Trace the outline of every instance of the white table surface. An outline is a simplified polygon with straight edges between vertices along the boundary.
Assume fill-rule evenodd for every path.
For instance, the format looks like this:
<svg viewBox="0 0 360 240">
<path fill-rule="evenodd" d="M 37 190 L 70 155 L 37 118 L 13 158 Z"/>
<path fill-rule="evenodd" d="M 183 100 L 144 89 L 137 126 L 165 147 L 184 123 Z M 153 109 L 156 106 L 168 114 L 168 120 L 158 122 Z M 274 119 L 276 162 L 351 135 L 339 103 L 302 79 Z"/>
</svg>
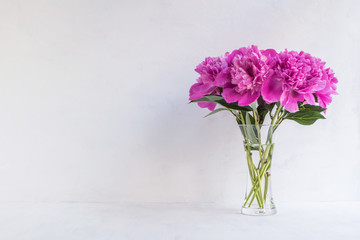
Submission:
<svg viewBox="0 0 360 240">
<path fill-rule="evenodd" d="M 150 203 L 146 204 L 102 203 L 4 203 L 0 204 L 0 240 L 66 240 L 79 239 L 90 240 L 94 239 L 101 240 L 139 240 L 164 239 L 168 240 L 199 239 L 209 240 L 216 239 L 240 239 L 249 240 L 254 239 L 269 240 L 273 239 L 310 240 L 324 239 L 328 240 L 337 239 L 347 240 L 352 239 L 360 240 L 360 202 L 284 203 L 277 203 L 278 214 L 270 217 L 252 217 L 239 214 L 239 206 L 222 206 L 215 204 L 170 204 Z"/>
</svg>

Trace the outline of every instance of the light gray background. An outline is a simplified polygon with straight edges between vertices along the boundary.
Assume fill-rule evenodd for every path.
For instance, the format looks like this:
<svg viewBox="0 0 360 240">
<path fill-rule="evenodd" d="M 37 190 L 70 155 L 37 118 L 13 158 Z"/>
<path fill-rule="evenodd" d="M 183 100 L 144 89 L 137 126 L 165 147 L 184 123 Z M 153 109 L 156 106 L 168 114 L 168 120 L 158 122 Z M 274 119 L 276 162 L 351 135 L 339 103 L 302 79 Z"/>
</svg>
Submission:
<svg viewBox="0 0 360 240">
<path fill-rule="evenodd" d="M 278 135 L 273 167 L 273 193 L 276 201 L 317 201 L 360 200 L 360 131 L 359 127 L 360 51 L 359 1 L 238 1 L 159 1 L 69 1 L 10 1 L 0 0 L 0 201 L 146 202 L 199 202 L 238 203 L 242 201 L 246 183 L 246 169 L 240 133 L 232 116 L 225 113 L 203 119 L 208 111 L 188 104 L 188 90 L 198 76 L 192 69 L 207 56 L 216 56 L 240 47 L 255 44 L 262 48 L 303 50 L 323 59 L 335 72 L 339 80 L 338 88 L 340 95 L 336 96 L 326 115 L 327 120 L 319 121 L 313 126 L 305 127 L 289 122 L 282 125 Z"/>
</svg>

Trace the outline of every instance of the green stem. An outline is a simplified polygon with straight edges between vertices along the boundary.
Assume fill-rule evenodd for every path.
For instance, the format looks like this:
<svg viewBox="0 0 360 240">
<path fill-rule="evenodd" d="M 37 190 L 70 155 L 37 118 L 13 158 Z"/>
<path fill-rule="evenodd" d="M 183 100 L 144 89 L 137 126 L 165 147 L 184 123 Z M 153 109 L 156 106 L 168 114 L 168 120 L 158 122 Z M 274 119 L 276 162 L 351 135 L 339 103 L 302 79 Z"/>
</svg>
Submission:
<svg viewBox="0 0 360 240">
<path fill-rule="evenodd" d="M 239 112 L 240 118 L 243 126 L 245 138 L 246 143 L 245 143 L 247 150 L 247 156 L 249 172 L 251 180 L 253 187 L 256 180 L 256 172 L 253 170 L 257 167 L 253 168 L 254 165 L 253 162 L 251 155 L 252 155 L 250 145 L 249 139 L 246 130 L 245 132 L 245 128 L 246 122 L 241 112 Z M 255 195 L 257 199 L 259 206 L 263 206 L 262 198 L 262 194 L 258 192 L 256 192 Z"/>
<path fill-rule="evenodd" d="M 273 150 L 272 140 L 273 132 L 276 130 L 277 126 L 273 126 L 280 124 L 284 119 L 285 115 L 285 111 L 282 111 L 283 107 L 278 106 L 275 113 L 271 119 L 271 125 L 269 129 L 268 136 L 266 143 L 266 147 L 264 151 L 261 143 L 261 139 L 260 126 L 258 120 L 258 116 L 255 109 L 253 107 L 253 112 L 254 116 L 255 124 L 257 131 L 259 154 L 260 160 L 257 168 L 252 161 L 251 153 L 251 149 L 249 143 L 249 139 L 246 132 L 245 130 L 244 132 L 246 143 L 247 160 L 252 187 L 245 201 L 244 206 L 250 207 L 255 199 L 256 198 L 260 208 L 264 208 L 268 192 L 269 186 L 269 176 L 267 172 L 270 169 Z M 246 123 L 242 113 L 239 113 L 244 130 Z M 264 191 L 262 191 L 261 183 L 264 178 Z"/>
<path fill-rule="evenodd" d="M 264 190 L 264 197 L 263 198 L 265 202 L 266 200 L 268 188 L 268 181 L 269 183 L 268 179 L 268 175 L 266 174 L 265 173 L 265 177 Z"/>
<path fill-rule="evenodd" d="M 254 195 L 253 196 L 249 204 L 249 208 L 250 207 L 254 199 L 255 195 L 257 195 L 256 192 L 257 193 L 260 191 L 261 194 L 261 190 L 259 187 L 259 191 L 258 188 L 261 184 L 261 181 L 264 176 L 264 175 L 269 168 L 271 164 L 271 160 L 273 151 L 273 145 L 271 145 L 269 149 L 268 155 L 258 174 L 258 176 L 250 191 L 244 204 L 245 207 L 247 203 L 252 195 Z M 261 200 L 263 201 L 262 202 L 266 201 L 266 198 L 265 198 Z M 252 193 L 254 193 L 255 191 L 255 194 Z"/>
<path fill-rule="evenodd" d="M 258 120 L 256 108 L 253 108 L 253 111 L 255 123 L 257 131 L 258 139 L 258 143 L 259 155 L 260 159 L 258 169 L 260 166 L 261 161 L 262 159 L 262 152 L 261 139 L 261 135 L 260 128 Z"/>
<path fill-rule="evenodd" d="M 255 178 L 256 173 L 254 172 L 254 168 L 252 166 L 253 164 L 251 156 L 251 152 L 247 152 L 247 160 L 249 173 L 252 184 L 253 185 L 254 185 L 256 177 Z M 259 206 L 262 206 L 263 205 L 261 199 L 262 196 L 257 192 L 254 196 L 256 196 L 257 200 Z"/>
<path fill-rule="evenodd" d="M 283 107 L 278 106 L 280 107 L 277 107 L 277 109 L 271 122 L 271 125 L 274 125 L 275 120 L 277 120 L 278 116 L 279 113 L 282 108 Z"/>
</svg>

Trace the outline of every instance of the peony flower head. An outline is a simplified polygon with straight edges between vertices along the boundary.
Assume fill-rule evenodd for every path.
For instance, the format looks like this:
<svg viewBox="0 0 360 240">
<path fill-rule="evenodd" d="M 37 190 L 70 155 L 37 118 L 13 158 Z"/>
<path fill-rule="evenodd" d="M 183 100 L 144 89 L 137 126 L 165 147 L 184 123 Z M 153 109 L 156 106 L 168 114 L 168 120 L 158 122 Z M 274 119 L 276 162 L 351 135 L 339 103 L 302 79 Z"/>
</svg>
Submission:
<svg viewBox="0 0 360 240">
<path fill-rule="evenodd" d="M 223 69 L 227 67 L 227 63 L 225 58 L 217 57 L 207 57 L 204 61 L 199 64 L 195 69 L 201 76 L 197 79 L 197 83 L 192 85 L 189 92 L 190 96 L 189 100 L 196 100 L 201 98 L 206 95 L 213 94 L 219 95 L 220 93 L 216 85 L 215 87 L 214 82 L 217 76 Z M 207 108 L 212 111 L 215 109 L 216 103 L 198 103 L 199 106 L 203 108 Z"/>
<path fill-rule="evenodd" d="M 206 57 L 204 61 L 199 64 L 195 69 L 196 72 L 200 74 L 200 76 L 197 81 L 205 84 L 214 82 L 217 75 L 228 65 L 224 57 Z"/>
<path fill-rule="evenodd" d="M 230 54 L 227 55 L 227 61 L 229 66 L 222 71 L 215 80 L 215 85 L 223 88 L 222 96 L 228 103 L 237 102 L 239 106 L 245 106 L 250 104 L 256 100 L 260 95 L 263 81 L 268 69 L 267 63 L 267 57 L 260 52 L 256 46 L 249 47 L 244 47 L 234 51 Z"/>
<path fill-rule="evenodd" d="M 262 87 L 262 95 L 264 100 L 269 103 L 280 101 L 281 105 L 290 112 L 294 112 L 298 110 L 298 106 L 297 101 L 301 102 L 305 100 L 305 104 L 315 104 L 315 100 L 314 93 L 319 92 L 320 96 L 323 89 L 326 88 L 328 75 L 324 69 L 325 63 L 318 58 L 313 57 L 309 54 L 303 52 L 289 51 L 286 50 L 278 54 L 273 58 L 268 78 L 266 78 Z"/>
</svg>

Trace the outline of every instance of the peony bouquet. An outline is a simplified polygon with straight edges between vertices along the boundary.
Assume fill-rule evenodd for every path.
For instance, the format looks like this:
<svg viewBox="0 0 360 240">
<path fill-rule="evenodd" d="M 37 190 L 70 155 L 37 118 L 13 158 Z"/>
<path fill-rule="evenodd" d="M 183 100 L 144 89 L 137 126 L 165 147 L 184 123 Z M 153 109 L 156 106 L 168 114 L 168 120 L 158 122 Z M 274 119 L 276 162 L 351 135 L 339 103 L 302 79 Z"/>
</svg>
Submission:
<svg viewBox="0 0 360 240">
<path fill-rule="evenodd" d="M 244 203 L 242 209 L 242 213 L 253 215 L 268 215 L 276 212 L 270 189 L 270 171 L 273 149 L 273 133 L 284 120 L 292 120 L 303 125 L 310 125 L 319 119 L 323 119 L 326 108 L 331 103 L 333 94 L 337 94 L 336 89 L 337 79 L 331 69 L 326 67 L 322 60 L 304 52 L 289 51 L 277 52 L 273 49 L 259 50 L 257 46 L 244 47 L 220 57 L 208 57 L 196 67 L 195 71 L 201 75 L 190 89 L 190 100 L 197 103 L 201 108 L 207 108 L 211 111 L 207 116 L 212 115 L 220 111 L 228 111 L 235 117 L 244 138 L 244 146 L 249 172 L 249 181 Z"/>
</svg>

